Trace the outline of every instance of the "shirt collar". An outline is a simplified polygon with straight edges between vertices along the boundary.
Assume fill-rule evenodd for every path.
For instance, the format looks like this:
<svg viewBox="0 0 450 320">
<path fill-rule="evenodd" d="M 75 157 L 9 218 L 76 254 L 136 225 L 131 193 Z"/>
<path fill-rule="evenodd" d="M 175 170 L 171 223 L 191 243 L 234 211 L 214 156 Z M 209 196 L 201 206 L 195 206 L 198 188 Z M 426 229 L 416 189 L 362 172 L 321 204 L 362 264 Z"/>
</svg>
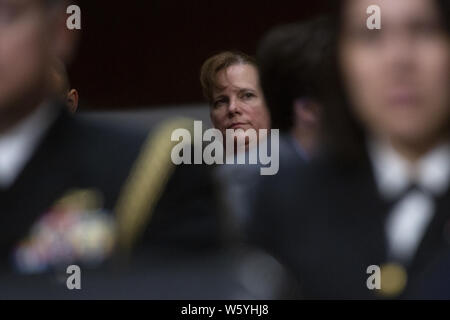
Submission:
<svg viewBox="0 0 450 320">
<path fill-rule="evenodd" d="M 369 141 L 369 155 L 371 159 L 378 188 L 382 195 L 386 198 L 394 198 L 402 193 L 413 183 L 427 191 L 435 195 L 441 195 L 446 191 L 449 185 L 450 177 L 450 142 L 439 145 L 419 160 L 417 164 L 413 165 L 394 150 L 390 144 L 373 139 Z"/>
<path fill-rule="evenodd" d="M 418 182 L 422 187 L 436 195 L 440 195 L 444 193 L 449 186 L 450 176 L 450 141 L 449 143 L 443 144 L 433 150 L 424 158 L 418 163 L 418 174 L 417 178 Z"/>
<path fill-rule="evenodd" d="M 45 132 L 57 116 L 56 108 L 50 104 L 43 104 L 18 124 L 4 133 L 0 133 L 0 187 L 6 188 L 12 185 L 31 156 Z"/>
</svg>

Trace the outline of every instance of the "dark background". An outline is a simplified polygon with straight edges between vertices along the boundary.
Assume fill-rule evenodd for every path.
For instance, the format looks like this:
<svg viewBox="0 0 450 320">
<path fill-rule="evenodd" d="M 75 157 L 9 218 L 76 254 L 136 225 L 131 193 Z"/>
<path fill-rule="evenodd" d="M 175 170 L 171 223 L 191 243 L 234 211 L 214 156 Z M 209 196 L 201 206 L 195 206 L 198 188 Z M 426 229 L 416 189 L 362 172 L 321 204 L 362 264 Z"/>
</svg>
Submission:
<svg viewBox="0 0 450 320">
<path fill-rule="evenodd" d="M 236 49 L 254 55 L 259 40 L 272 26 L 298 21 L 322 11 L 326 8 L 325 1 L 290 1 L 284 0 L 240 1 L 236 0 L 222 1 L 193 0 L 189 1 L 159 0 L 140 1 L 134 0 L 113 2 L 101 0 L 80 0 L 77 4 L 81 7 L 82 19 L 81 40 L 78 55 L 69 69 L 72 86 L 78 89 L 80 93 L 82 110 L 95 109 L 119 109 L 195 103 L 203 102 L 199 80 L 199 70 L 204 60 L 221 50 Z"/>
</svg>

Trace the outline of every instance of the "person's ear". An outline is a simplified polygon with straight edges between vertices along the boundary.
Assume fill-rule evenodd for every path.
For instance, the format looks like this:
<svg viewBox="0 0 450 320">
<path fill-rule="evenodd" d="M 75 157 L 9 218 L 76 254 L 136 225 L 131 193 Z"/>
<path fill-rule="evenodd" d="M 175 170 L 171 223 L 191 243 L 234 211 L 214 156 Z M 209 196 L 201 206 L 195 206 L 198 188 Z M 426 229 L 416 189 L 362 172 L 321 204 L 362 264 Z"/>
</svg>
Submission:
<svg viewBox="0 0 450 320">
<path fill-rule="evenodd" d="M 79 96 L 78 91 L 75 89 L 71 89 L 68 93 L 66 103 L 68 107 L 70 112 L 74 113 L 76 112 L 78 108 Z"/>
</svg>

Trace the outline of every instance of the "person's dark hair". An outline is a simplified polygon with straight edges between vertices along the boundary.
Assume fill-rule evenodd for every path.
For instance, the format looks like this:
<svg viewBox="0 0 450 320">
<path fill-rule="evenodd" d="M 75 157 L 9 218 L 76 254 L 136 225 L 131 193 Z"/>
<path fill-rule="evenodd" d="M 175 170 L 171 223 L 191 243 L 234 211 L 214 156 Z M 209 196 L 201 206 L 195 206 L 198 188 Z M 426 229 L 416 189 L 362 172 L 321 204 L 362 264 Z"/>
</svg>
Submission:
<svg viewBox="0 0 450 320">
<path fill-rule="evenodd" d="M 202 87 L 204 96 L 207 100 L 210 105 L 214 104 L 213 103 L 213 91 L 220 87 L 217 83 L 217 75 L 220 71 L 225 70 L 234 65 L 244 64 L 251 65 L 258 69 L 256 61 L 254 58 L 244 53 L 236 51 L 226 51 L 217 54 L 207 59 L 203 64 L 201 68 L 200 76 L 200 80 Z"/>
<path fill-rule="evenodd" d="M 294 114 L 293 105 L 295 100 L 301 98 L 309 98 L 320 102 L 322 94 L 323 82 L 325 74 L 325 70 L 329 67 L 327 58 L 329 53 L 330 39 L 330 22 L 328 18 L 322 17 L 303 22 L 280 26 L 273 29 L 264 37 L 259 46 L 257 54 L 257 59 L 260 70 L 261 85 L 271 114 L 272 127 L 286 132 L 294 126 Z"/>
<path fill-rule="evenodd" d="M 365 156 L 365 135 L 363 127 L 357 120 L 351 111 L 350 102 L 345 93 L 344 82 L 341 76 L 338 55 L 339 38 L 342 30 L 343 22 L 343 11 L 347 1 L 335 1 L 333 5 L 331 23 L 332 27 L 331 54 L 332 55 L 327 92 L 326 101 L 327 106 L 324 111 L 324 132 L 325 142 L 329 151 L 336 156 L 338 160 L 343 160 L 339 163 L 353 165 Z M 439 9 L 445 30 L 450 35 L 450 1 L 446 0 L 431 0 L 435 2 Z"/>
</svg>

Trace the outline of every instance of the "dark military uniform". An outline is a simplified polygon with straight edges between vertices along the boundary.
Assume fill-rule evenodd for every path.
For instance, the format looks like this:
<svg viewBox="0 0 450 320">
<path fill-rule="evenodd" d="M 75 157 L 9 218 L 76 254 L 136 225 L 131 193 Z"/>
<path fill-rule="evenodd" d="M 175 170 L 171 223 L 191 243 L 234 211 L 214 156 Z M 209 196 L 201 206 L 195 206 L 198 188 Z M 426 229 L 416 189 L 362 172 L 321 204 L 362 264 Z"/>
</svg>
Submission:
<svg viewBox="0 0 450 320">
<path fill-rule="evenodd" d="M 390 260 L 385 230 L 386 220 L 392 205 L 383 199 L 378 191 L 370 161 L 368 155 L 362 162 L 345 165 L 331 157 L 323 157 L 311 165 L 292 168 L 288 175 L 282 174 L 270 185 L 266 185 L 259 198 L 261 202 L 257 208 L 251 230 L 253 240 L 271 252 L 295 274 L 300 284 L 300 298 L 319 299 L 363 299 L 408 297 L 419 279 L 423 281 L 422 275 L 437 258 L 450 247 L 448 226 L 450 221 L 450 190 L 436 199 L 434 216 L 411 262 L 407 266 Z M 384 283 L 392 291 L 368 290 L 367 281 L 372 273 L 367 272 L 368 267 L 374 265 L 381 267 L 382 287 L 383 279 L 389 279 L 389 283 Z"/>
<path fill-rule="evenodd" d="M 130 283 L 126 278 L 136 273 L 158 269 L 160 273 L 167 269 L 162 261 L 174 261 L 179 257 L 195 255 L 213 255 L 220 247 L 220 222 L 216 214 L 214 187 L 210 181 L 208 168 L 201 166 L 185 166 L 175 167 L 170 161 L 170 153 L 153 157 L 152 153 L 170 150 L 170 140 L 161 142 L 164 137 L 155 132 L 147 140 L 147 133 L 133 128 L 122 128 L 101 122 L 70 116 L 62 106 L 57 118 L 46 133 L 36 150 L 12 186 L 0 191 L 0 278 L 4 278 L 0 296 L 4 298 L 15 297 L 43 297 L 54 289 L 59 293 L 68 293 L 66 286 L 55 280 L 64 270 L 50 268 L 28 275 L 21 275 L 14 261 L 14 253 L 17 247 L 35 228 L 36 223 L 52 209 L 61 199 L 71 198 L 76 207 L 87 198 L 94 198 L 98 209 L 114 217 L 118 223 L 115 232 L 116 243 L 112 252 L 98 270 L 107 270 L 106 274 L 110 272 L 119 283 Z M 95 245 L 97 230 L 80 235 L 83 245 Z M 103 273 L 104 281 L 95 275 L 90 283 L 110 283 L 112 279 Z M 181 268 L 185 259 L 178 258 L 176 265 Z M 97 284 L 96 294 L 103 292 Z M 103 294 L 115 292 L 104 289 Z M 57 211 L 52 220 L 59 215 Z M 89 267 L 93 272 L 97 269 Z M 87 238 L 94 236 L 92 241 Z"/>
</svg>

